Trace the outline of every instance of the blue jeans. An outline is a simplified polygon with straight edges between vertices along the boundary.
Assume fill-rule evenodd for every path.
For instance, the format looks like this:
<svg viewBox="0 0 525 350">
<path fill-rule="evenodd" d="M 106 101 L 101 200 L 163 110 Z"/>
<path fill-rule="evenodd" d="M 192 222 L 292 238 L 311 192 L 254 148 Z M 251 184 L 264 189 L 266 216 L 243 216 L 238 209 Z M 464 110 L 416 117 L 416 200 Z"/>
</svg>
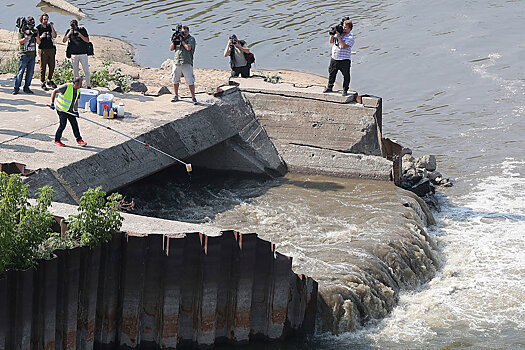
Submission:
<svg viewBox="0 0 525 350">
<path fill-rule="evenodd" d="M 25 78 L 24 90 L 29 88 L 33 77 L 35 64 L 35 57 L 23 56 L 19 59 L 19 64 L 14 87 L 17 91 L 20 88 L 24 71 L 26 71 Z"/>
</svg>

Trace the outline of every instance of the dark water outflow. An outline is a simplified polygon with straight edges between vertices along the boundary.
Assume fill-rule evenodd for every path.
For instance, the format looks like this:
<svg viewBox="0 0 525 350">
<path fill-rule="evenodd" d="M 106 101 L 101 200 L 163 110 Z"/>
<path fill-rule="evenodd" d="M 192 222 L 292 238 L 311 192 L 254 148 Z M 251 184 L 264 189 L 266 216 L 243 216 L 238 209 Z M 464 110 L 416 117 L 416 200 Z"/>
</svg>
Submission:
<svg viewBox="0 0 525 350">
<path fill-rule="evenodd" d="M 322 336 L 305 345 L 293 345 L 289 348 L 343 349 L 354 348 L 409 349 L 525 349 L 525 207 L 525 156 L 525 117 L 525 2 L 480 0 L 464 1 L 356 1 L 344 3 L 332 1 L 136 1 L 70 0 L 90 15 L 83 22 L 91 33 L 125 38 L 136 46 L 138 63 L 157 65 L 170 56 L 167 42 L 174 22 L 189 24 L 198 41 L 196 67 L 227 68 L 227 61 L 222 55 L 226 38 L 233 32 L 247 40 L 257 56 L 257 66 L 267 68 L 291 68 L 325 74 L 329 55 L 326 30 L 344 15 L 353 17 L 355 37 L 351 89 L 384 97 L 384 134 L 415 150 L 419 154 L 437 154 L 439 171 L 457 179 L 455 187 L 445 190 L 443 210 L 437 216 L 440 223 L 430 231 L 437 241 L 442 266 L 433 279 L 415 291 L 400 293 L 398 306 L 382 321 L 368 323 L 365 328 L 336 336 Z M 293 176 L 280 180 L 254 182 L 229 179 L 214 184 L 168 185 L 158 189 L 156 196 L 178 204 L 178 210 L 150 200 L 140 209 L 147 213 L 234 228 L 241 222 L 243 231 L 255 231 L 278 243 L 279 250 L 293 255 L 297 271 L 319 275 L 322 283 L 335 290 L 334 295 L 344 295 L 356 272 L 354 263 L 360 260 L 368 267 L 371 245 L 362 241 L 377 242 L 380 248 L 396 235 L 409 242 L 418 223 L 412 212 L 401 204 L 409 199 L 400 191 L 386 184 Z M 14 30 L 14 19 L 27 11 L 34 2 L 5 0 L 0 15 L 0 27 Z M 65 32 L 69 17 L 53 12 L 51 16 L 60 32 Z M 343 314 L 354 306 L 348 304 L 339 309 Z M 415 275 L 422 283 L 430 273 Z M 36 7 L 29 14 L 36 16 L 40 10 Z"/>
</svg>

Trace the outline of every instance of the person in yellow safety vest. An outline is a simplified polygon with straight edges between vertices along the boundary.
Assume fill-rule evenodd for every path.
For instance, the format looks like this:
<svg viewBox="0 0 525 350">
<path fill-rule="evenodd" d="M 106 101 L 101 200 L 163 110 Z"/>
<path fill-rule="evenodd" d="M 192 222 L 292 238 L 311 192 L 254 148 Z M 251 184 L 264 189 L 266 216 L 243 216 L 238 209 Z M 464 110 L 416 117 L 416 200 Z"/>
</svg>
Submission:
<svg viewBox="0 0 525 350">
<path fill-rule="evenodd" d="M 78 101 L 80 94 L 79 90 L 82 85 L 82 77 L 76 77 L 73 82 L 61 85 L 52 92 L 50 109 L 55 109 L 55 96 L 56 98 L 56 108 L 59 118 L 60 123 L 55 135 L 54 144 L 62 147 L 66 145 L 60 141 L 68 120 L 69 120 L 78 145 L 83 147 L 88 144 L 82 140 L 79 129 L 77 120 L 78 112 Z"/>
</svg>

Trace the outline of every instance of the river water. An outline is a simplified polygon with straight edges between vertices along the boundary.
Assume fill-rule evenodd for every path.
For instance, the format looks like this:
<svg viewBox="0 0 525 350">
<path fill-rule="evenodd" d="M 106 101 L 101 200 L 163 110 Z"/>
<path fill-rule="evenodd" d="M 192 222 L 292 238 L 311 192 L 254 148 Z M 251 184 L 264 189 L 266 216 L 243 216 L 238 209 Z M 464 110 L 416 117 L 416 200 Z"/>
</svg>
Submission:
<svg viewBox="0 0 525 350">
<path fill-rule="evenodd" d="M 457 180 L 454 187 L 441 191 L 442 212 L 434 214 L 439 223 L 430 229 L 426 239 L 415 212 L 402 204 L 415 200 L 391 184 L 296 175 L 270 181 L 216 176 L 211 179 L 174 180 L 161 175 L 127 191 L 136 198 L 142 213 L 259 233 L 263 238 L 275 241 L 280 252 L 294 256 L 294 271 L 313 275 L 319 282 L 325 298 L 333 297 L 335 319 L 324 321 L 323 326 L 338 334 L 322 333 L 305 343 L 281 344 L 273 348 L 308 349 L 525 349 L 525 340 L 525 128 L 524 114 L 525 102 L 525 2 L 520 0 L 420 1 L 354 1 L 345 3 L 329 1 L 199 1 L 147 0 L 135 1 L 71 0 L 90 16 L 82 21 L 90 33 L 122 37 L 137 46 L 137 63 L 157 66 L 169 56 L 169 38 L 174 22 L 188 24 L 198 43 L 195 66 L 203 68 L 228 68 L 221 52 L 231 32 L 247 40 L 257 58 L 257 68 L 288 68 L 326 74 L 329 52 L 327 30 L 344 15 L 353 17 L 355 40 L 351 89 L 383 97 L 384 134 L 413 149 L 416 155 L 436 154 L 440 172 Z M 14 30 L 14 18 L 24 14 L 38 15 L 38 6 L 28 12 L 28 1 L 5 0 L 0 18 L 0 27 Z M 65 32 L 67 16 L 54 12 L 50 13 L 59 31 Z M 358 307 L 363 307 L 377 319 L 358 319 Z M 385 268 L 385 260 L 398 264 L 398 270 Z M 355 290 L 361 290 L 362 304 L 356 306 Z M 388 286 L 407 286 L 399 293 Z M 393 273 L 399 280 L 387 281 Z"/>
</svg>

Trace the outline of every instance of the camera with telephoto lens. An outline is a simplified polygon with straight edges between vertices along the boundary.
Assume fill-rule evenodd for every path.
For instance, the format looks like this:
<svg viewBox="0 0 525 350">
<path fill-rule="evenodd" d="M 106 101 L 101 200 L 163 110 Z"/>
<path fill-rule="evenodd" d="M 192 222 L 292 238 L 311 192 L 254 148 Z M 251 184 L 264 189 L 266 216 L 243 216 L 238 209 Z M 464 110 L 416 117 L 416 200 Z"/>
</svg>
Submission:
<svg viewBox="0 0 525 350">
<path fill-rule="evenodd" d="M 35 22 L 33 18 L 26 19 L 25 17 L 18 17 L 16 21 L 16 27 L 19 28 L 19 32 L 21 33 L 32 34 L 33 36 L 37 36 L 34 32 Z"/>
<path fill-rule="evenodd" d="M 348 17 L 344 17 L 338 25 L 332 27 L 329 32 L 330 35 L 335 35 L 337 31 L 337 33 L 342 34 L 344 29 L 343 27 L 344 25 L 344 21 L 349 20 L 351 19 Z"/>
<path fill-rule="evenodd" d="M 233 46 L 234 45 L 238 43 L 238 39 L 235 34 L 233 34 L 229 37 L 229 41 L 230 39 Z"/>
<path fill-rule="evenodd" d="M 176 26 L 173 30 L 172 28 L 173 33 L 171 37 L 171 40 L 175 46 L 181 44 L 181 37 L 183 37 L 183 28 L 181 24 L 176 24 Z"/>
</svg>

